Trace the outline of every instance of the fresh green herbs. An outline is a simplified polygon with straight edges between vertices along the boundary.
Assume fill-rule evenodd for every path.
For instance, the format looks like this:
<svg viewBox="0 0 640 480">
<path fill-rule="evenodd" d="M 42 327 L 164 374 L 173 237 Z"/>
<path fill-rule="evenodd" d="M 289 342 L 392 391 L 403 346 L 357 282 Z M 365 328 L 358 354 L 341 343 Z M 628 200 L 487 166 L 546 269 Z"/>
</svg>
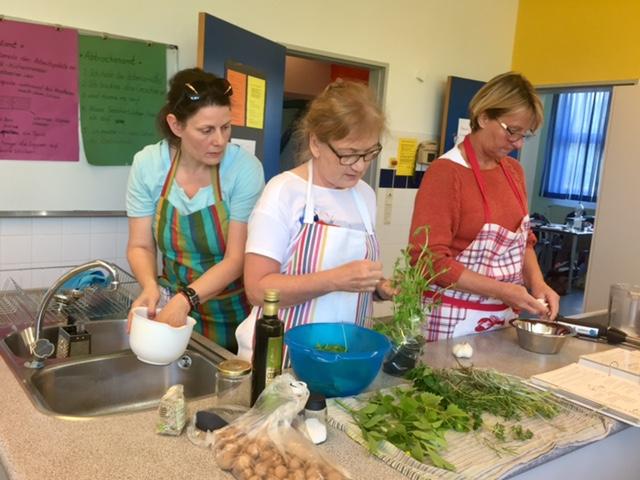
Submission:
<svg viewBox="0 0 640 480">
<path fill-rule="evenodd" d="M 533 437 L 533 433 L 530 429 L 525 429 L 520 425 L 519 424 L 511 426 L 511 434 L 514 439 L 522 441 L 531 439 Z"/>
<path fill-rule="evenodd" d="M 429 230 L 427 225 L 416 230 L 414 237 L 424 231 L 425 238 L 415 260 L 412 254 L 416 247 L 410 244 L 402 250 L 394 265 L 393 275 L 391 279 L 393 287 L 397 290 L 397 294 L 393 297 L 393 319 L 379 321 L 374 325 L 374 329 L 385 335 L 397 346 L 420 337 L 421 327 L 425 320 L 426 315 L 436 304 L 430 303 L 426 308 L 423 304 L 423 293 L 443 272 L 436 273 L 434 265 L 434 254 L 428 247 Z"/>
<path fill-rule="evenodd" d="M 444 405 L 441 397 L 427 392 L 421 392 L 411 387 L 405 388 L 394 388 L 390 393 L 378 393 L 372 396 L 363 408 L 353 409 L 338 401 L 341 406 L 351 413 L 371 451 L 376 452 L 380 441 L 386 440 L 417 460 L 422 462 L 428 457 L 435 466 L 455 471 L 454 466 L 445 460 L 438 452 L 447 446 L 444 434 L 447 430 L 470 431 L 471 423 L 469 416 L 454 404 Z"/>
<path fill-rule="evenodd" d="M 424 366 L 420 366 L 409 372 L 408 378 L 413 380 L 415 388 L 421 391 L 427 391 L 442 397 L 445 405 L 455 404 L 470 415 L 473 420 L 473 428 L 477 430 L 482 424 L 482 414 L 486 412 L 510 420 L 519 420 L 523 417 L 540 416 L 546 418 L 553 418 L 559 411 L 560 405 L 550 393 L 536 391 L 526 386 L 518 380 L 491 370 L 482 370 L 471 367 L 462 367 L 454 369 L 434 369 Z"/>
<path fill-rule="evenodd" d="M 408 378 L 414 381 L 412 386 L 395 388 L 388 393 L 380 392 L 370 397 L 366 405 L 358 409 L 350 408 L 341 401 L 337 402 L 349 412 L 360 429 L 370 451 L 376 452 L 381 441 L 387 441 L 422 463 L 427 457 L 435 466 L 452 470 L 456 469 L 439 454 L 446 447 L 445 432 L 451 430 L 463 432 L 480 429 L 483 425 L 483 413 L 489 413 L 506 420 L 517 421 L 525 417 L 535 417 L 551 418 L 560 412 L 560 403 L 547 393 L 533 390 L 516 379 L 491 370 L 481 370 L 470 367 L 462 367 L 454 369 L 433 369 L 422 365 L 409 372 Z M 533 432 L 519 424 L 508 426 L 496 421 L 493 425 L 485 425 L 484 430 L 490 432 L 498 443 L 530 440 L 533 436 Z M 480 441 L 499 454 L 516 452 L 511 445 L 501 446 L 480 434 Z"/>
<path fill-rule="evenodd" d="M 315 349 L 320 351 L 327 352 L 342 353 L 347 352 L 347 348 L 345 346 L 338 344 L 316 344 Z"/>
</svg>

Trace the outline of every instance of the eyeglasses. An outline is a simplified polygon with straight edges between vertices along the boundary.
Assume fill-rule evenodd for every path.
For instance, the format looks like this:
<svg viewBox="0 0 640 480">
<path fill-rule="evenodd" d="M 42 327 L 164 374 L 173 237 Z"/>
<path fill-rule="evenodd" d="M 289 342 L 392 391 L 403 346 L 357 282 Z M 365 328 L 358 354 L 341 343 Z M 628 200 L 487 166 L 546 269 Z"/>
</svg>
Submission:
<svg viewBox="0 0 640 480">
<path fill-rule="evenodd" d="M 378 157 L 382 149 L 382 147 L 379 143 L 366 152 L 362 153 L 357 153 L 339 154 L 336 150 L 331 144 L 327 142 L 327 145 L 338 159 L 340 164 L 344 166 L 348 166 L 353 165 L 361 159 L 366 163 L 370 162 Z"/>
<path fill-rule="evenodd" d="M 534 136 L 534 132 L 526 132 L 522 133 L 511 127 L 502 122 L 498 121 L 498 123 L 507 133 L 509 141 L 515 142 L 522 139 L 526 141 Z"/>
<path fill-rule="evenodd" d="M 188 82 L 184 84 L 184 94 L 178 101 L 175 106 L 176 109 L 184 99 L 194 102 L 197 102 L 206 97 L 209 92 L 219 96 L 231 96 L 233 92 L 231 84 L 225 78 L 218 78 L 212 81 L 201 81 Z"/>
</svg>

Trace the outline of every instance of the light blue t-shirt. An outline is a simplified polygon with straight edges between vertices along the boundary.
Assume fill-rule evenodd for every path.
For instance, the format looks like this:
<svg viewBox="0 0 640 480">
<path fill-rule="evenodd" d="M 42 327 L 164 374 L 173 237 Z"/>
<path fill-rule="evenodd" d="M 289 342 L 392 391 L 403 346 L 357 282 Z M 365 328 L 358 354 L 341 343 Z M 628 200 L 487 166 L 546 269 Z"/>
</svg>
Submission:
<svg viewBox="0 0 640 480">
<path fill-rule="evenodd" d="M 261 162 L 254 156 L 237 145 L 229 143 L 220 164 L 220 179 L 223 199 L 229 206 L 231 220 L 246 223 L 252 210 L 264 187 L 264 175 Z M 127 216 L 132 217 L 154 216 L 164 182 L 169 171 L 171 163 L 169 144 L 165 139 L 155 144 L 146 146 L 135 155 L 129 176 L 126 200 Z M 169 195 L 169 202 L 184 216 L 215 204 L 213 190 L 210 185 L 202 188 L 190 199 L 174 179 Z"/>
</svg>

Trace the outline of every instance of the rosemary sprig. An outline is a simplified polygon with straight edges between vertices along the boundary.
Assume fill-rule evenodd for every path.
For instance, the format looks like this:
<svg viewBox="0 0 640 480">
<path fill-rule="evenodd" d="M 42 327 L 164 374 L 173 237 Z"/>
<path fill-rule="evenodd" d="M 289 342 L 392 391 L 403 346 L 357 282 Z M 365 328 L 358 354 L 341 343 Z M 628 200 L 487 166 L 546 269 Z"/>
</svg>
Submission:
<svg viewBox="0 0 640 480">
<path fill-rule="evenodd" d="M 549 419 L 559 413 L 561 407 L 557 400 L 547 392 L 542 392 L 531 389 L 518 380 L 491 370 L 482 370 L 471 367 L 462 367 L 454 369 L 432 369 L 423 365 L 416 368 L 407 374 L 408 378 L 413 380 L 414 387 L 421 391 L 427 391 L 442 397 L 444 404 L 455 404 L 470 415 L 473 420 L 473 428 L 477 430 L 482 424 L 482 414 L 486 412 L 510 420 L 519 420 L 523 417 L 530 417 L 537 416 Z"/>
</svg>

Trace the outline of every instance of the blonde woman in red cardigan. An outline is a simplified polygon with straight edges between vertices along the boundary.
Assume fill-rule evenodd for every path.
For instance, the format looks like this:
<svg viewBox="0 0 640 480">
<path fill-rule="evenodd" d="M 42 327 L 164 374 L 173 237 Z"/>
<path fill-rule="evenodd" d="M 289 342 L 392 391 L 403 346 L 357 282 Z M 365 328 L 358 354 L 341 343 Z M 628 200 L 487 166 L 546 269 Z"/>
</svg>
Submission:
<svg viewBox="0 0 640 480">
<path fill-rule="evenodd" d="M 436 270 L 445 272 L 437 279 L 437 285 L 425 292 L 424 302 L 441 301 L 441 305 L 434 309 L 424 330 L 425 337 L 430 341 L 480 332 L 505 326 L 520 311 L 527 311 L 552 320 L 558 313 L 559 297 L 544 281 L 534 250 L 535 238 L 530 230 L 524 174 L 518 161 L 508 156 L 509 152 L 522 148 L 524 141 L 536 131 L 543 121 L 542 105 L 530 82 L 519 73 L 509 72 L 493 78 L 473 97 L 469 107 L 472 132 L 458 145 L 433 162 L 426 173 L 416 197 L 412 221 L 411 232 L 415 232 L 420 226 L 430 225 L 429 246 L 436 255 Z M 426 241 L 423 233 L 410 240 L 416 249 Z"/>
</svg>

